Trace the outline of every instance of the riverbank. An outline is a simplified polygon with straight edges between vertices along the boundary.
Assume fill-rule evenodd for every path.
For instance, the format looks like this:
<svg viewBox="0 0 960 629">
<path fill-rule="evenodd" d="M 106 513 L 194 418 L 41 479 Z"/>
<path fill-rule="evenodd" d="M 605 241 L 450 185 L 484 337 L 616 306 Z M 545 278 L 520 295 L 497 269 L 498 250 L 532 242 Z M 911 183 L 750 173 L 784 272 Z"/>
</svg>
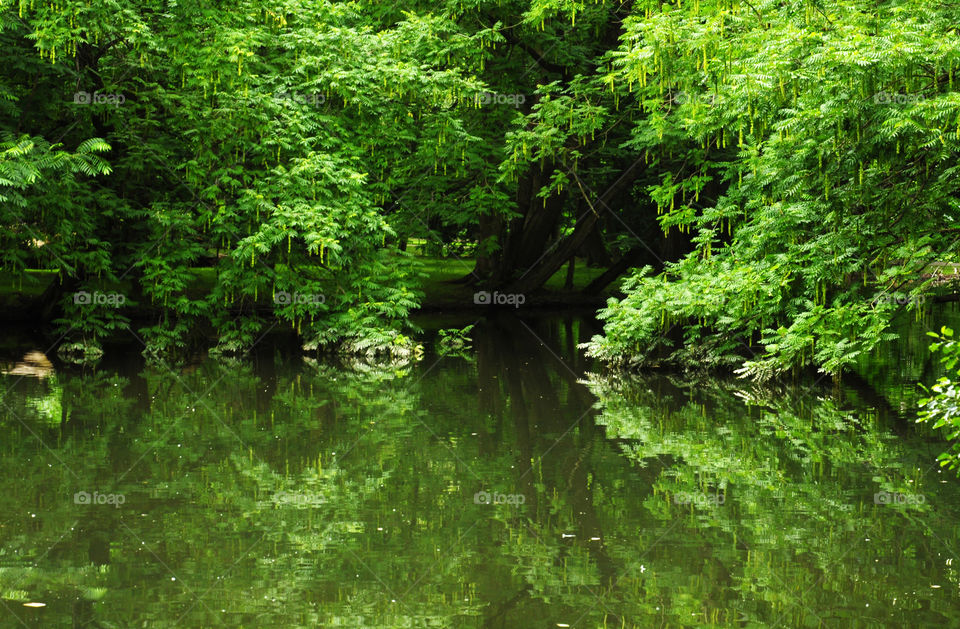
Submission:
<svg viewBox="0 0 960 629">
<path fill-rule="evenodd" d="M 464 257 L 438 257 L 416 256 L 416 261 L 421 265 L 423 298 L 418 311 L 423 312 L 486 310 L 498 306 L 510 308 L 601 308 L 605 303 L 607 298 L 615 293 L 620 280 L 614 282 L 597 294 L 585 294 L 582 289 L 606 270 L 587 266 L 583 260 L 577 260 L 572 278 L 568 278 L 568 267 L 564 267 L 555 274 L 541 290 L 507 300 L 494 293 L 485 293 L 461 280 L 474 268 L 475 259 Z M 0 275 L 0 320 L 8 322 L 31 323 L 50 321 L 56 317 L 56 308 L 50 303 L 48 290 L 57 278 L 57 270 L 28 270 L 22 273 Z M 104 283 L 98 288 L 104 292 L 114 292 L 127 296 L 124 314 L 134 319 L 147 319 L 157 310 L 143 300 L 137 298 L 131 280 L 117 283 Z M 184 292 L 188 298 L 197 299 L 210 292 L 216 281 L 216 270 L 211 267 L 194 267 L 195 279 Z M 262 295 L 256 306 L 266 314 L 273 310 L 269 295 Z M 499 298 L 504 304 L 496 303 Z"/>
</svg>

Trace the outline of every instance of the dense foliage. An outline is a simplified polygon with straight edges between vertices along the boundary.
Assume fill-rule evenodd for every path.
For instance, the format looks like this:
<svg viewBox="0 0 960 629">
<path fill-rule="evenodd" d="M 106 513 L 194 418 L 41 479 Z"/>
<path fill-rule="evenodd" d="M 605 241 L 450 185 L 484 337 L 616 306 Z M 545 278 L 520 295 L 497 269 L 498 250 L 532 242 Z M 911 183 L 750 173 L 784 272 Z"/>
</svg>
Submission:
<svg viewBox="0 0 960 629">
<path fill-rule="evenodd" d="M 635 127 L 633 145 L 655 159 L 668 152 L 684 155 L 684 169 L 670 169 L 649 193 L 659 206 L 661 226 L 691 233 L 696 249 L 659 276 L 641 268 L 623 286 L 629 295 L 605 309 L 606 335 L 590 343 L 591 353 L 611 361 L 642 362 L 674 325 L 681 328 L 684 346 L 671 356 L 686 363 L 738 363 L 745 348 L 758 354 L 743 365 L 742 373 L 763 377 L 809 362 L 835 374 L 886 337 L 891 316 L 905 305 L 916 310 L 939 275 L 934 263 L 956 260 L 960 121 L 958 10 L 956 5 L 921 1 L 871 3 L 844 1 L 677 4 L 630 19 L 625 44 L 615 57 L 610 87 L 634 98 L 647 114 Z M 722 194 L 703 195 L 706 185 L 722 180 Z"/>
<path fill-rule="evenodd" d="M 432 159 L 461 134 L 440 101 L 475 86 L 457 69 L 443 69 L 444 63 L 411 64 L 409 59 L 441 48 L 444 24 L 412 16 L 383 32 L 355 5 L 324 2 L 156 3 L 22 3 L 4 15 L 4 128 L 31 130 L 5 143 L 4 181 L 14 202 L 4 204 L 4 267 L 11 271 L 33 266 L 59 270 L 64 330 L 93 342 L 129 322 L 122 307 L 72 300 L 77 291 L 117 290 L 126 306 L 149 306 L 153 320 L 138 331 L 153 350 L 180 350 L 202 324 L 213 324 L 223 350 L 247 349 L 266 328 L 265 313 L 276 315 L 300 332 L 307 346 L 353 343 L 363 347 L 393 345 L 407 314 L 418 302 L 412 269 L 396 247 L 386 244 L 397 235 L 381 207 L 394 191 L 420 174 L 398 166 L 412 156 Z M 464 65 L 478 46 L 467 38 L 443 50 L 451 56 L 461 47 Z M 42 140 L 55 136 L 71 153 Z M 92 176 L 78 184 L 77 172 Z"/>
<path fill-rule="evenodd" d="M 958 6 L 919 0 L 873 3 L 856 0 L 655 2 L 651 1 L 491 0 L 389 3 L 371 1 L 245 0 L 237 3 L 40 1 L 3 4 L 0 118 L 3 270 L 16 275 L 29 268 L 55 270 L 58 278 L 35 308 L 57 315 L 67 340 L 95 343 L 114 331 L 130 329 L 154 351 L 180 354 L 200 331 L 213 331 L 223 352 L 249 348 L 275 318 L 297 331 L 304 346 L 410 353 L 415 349 L 401 330 L 422 296 L 407 244 L 414 237 L 432 251 L 467 251 L 473 259 L 461 261 L 464 284 L 519 293 L 536 291 L 567 262 L 610 268 L 584 291 L 594 294 L 629 268 L 624 297 L 605 307 L 606 332 L 589 343 L 590 352 L 608 362 L 635 365 L 661 361 L 741 367 L 744 374 L 764 378 L 809 363 L 835 375 L 884 338 L 897 310 L 922 308 L 931 288 L 953 273 L 957 249 L 957 150 L 960 145 Z M 74 297 L 121 292 L 122 305 Z"/>
<path fill-rule="evenodd" d="M 958 367 L 960 360 L 960 346 L 954 338 L 954 330 L 948 327 L 942 327 L 940 333 L 929 333 L 936 341 L 930 345 L 931 352 L 939 352 L 942 365 L 946 368 L 950 375 L 942 377 L 927 391 L 930 395 L 919 400 L 920 411 L 919 422 L 932 422 L 933 428 L 941 430 L 947 439 L 953 441 L 951 450 L 940 456 L 941 464 L 952 469 L 960 468 L 960 425 L 960 390 L 957 378 L 960 374 Z"/>
</svg>

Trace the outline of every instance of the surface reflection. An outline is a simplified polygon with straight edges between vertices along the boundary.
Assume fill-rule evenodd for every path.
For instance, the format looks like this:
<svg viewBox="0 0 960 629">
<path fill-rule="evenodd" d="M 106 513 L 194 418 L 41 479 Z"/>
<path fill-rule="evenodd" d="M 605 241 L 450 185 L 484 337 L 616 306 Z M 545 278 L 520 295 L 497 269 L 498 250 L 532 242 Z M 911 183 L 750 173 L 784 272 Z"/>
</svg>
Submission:
<svg viewBox="0 0 960 629">
<path fill-rule="evenodd" d="M 181 366 L 146 365 L 135 352 L 83 371 L 53 362 L 47 371 L 4 371 L 0 409 L 0 467 L 9 488 L 0 498 L 0 615 L 9 626 L 46 627 L 370 626 L 543 627 L 756 626 L 943 627 L 954 621 L 960 584 L 955 569 L 959 517 L 957 482 L 933 464 L 943 445 L 916 432 L 868 401 L 863 388 L 812 380 L 764 388 L 737 380 L 601 374 L 576 348 L 598 329 L 592 320 L 558 316 L 520 318 L 505 313 L 476 323 L 472 352 L 386 368 L 299 356 L 280 338 L 267 339 L 243 360 L 198 359 Z M 452 321 L 423 321 L 429 339 Z"/>
</svg>

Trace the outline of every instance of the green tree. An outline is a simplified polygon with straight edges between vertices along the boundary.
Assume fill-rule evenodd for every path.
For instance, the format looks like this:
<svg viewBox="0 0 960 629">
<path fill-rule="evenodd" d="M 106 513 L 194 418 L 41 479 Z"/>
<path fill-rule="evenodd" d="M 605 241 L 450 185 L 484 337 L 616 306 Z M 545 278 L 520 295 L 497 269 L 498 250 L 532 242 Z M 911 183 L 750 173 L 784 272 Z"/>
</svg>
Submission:
<svg viewBox="0 0 960 629">
<path fill-rule="evenodd" d="M 912 1 L 867 6 L 860 2 L 834 1 L 795 4 L 708 2 L 647 6 L 645 15 L 632 17 L 608 78 L 611 88 L 633 96 L 647 114 L 634 126 L 634 145 L 655 160 L 672 153 L 684 155 L 684 168 L 668 170 L 649 192 L 658 205 L 662 229 L 689 232 L 696 246 L 691 253 L 659 274 L 638 269 L 622 287 L 628 295 L 604 308 L 605 334 L 589 343 L 590 353 L 611 362 L 636 364 L 667 358 L 684 364 L 741 364 L 743 374 L 764 378 L 807 363 L 836 375 L 889 334 L 890 320 L 903 303 L 918 311 L 937 276 L 933 263 L 955 260 L 960 100 L 954 83 L 960 63 L 960 42 L 955 35 L 958 14 L 956 6 Z M 723 194 L 704 196 L 705 185 L 720 178 Z M 677 329 L 681 347 L 674 347 L 667 332 Z"/>
<path fill-rule="evenodd" d="M 321 2 L 250 2 L 219 6 L 200 3 L 65 3 L 22 4 L 9 10 L 20 14 L 3 33 L 7 66 L 17 85 L 17 107 L 8 107 L 2 124 L 8 128 L 26 127 L 41 138 L 58 134 L 82 156 L 105 147 L 82 139 L 92 135 L 109 141 L 111 173 L 94 185 L 60 194 L 57 212 L 40 225 L 33 215 L 10 217 L 9 232 L 32 231 L 57 246 L 42 247 L 43 267 L 60 269 L 59 296 L 65 329 L 96 341 L 125 321 L 115 308 L 73 304 L 71 294 L 107 287 L 126 293 L 128 303 L 148 312 L 153 321 L 139 330 L 151 352 L 182 352 L 205 324 L 213 324 L 222 351 L 247 349 L 267 328 L 268 313 L 293 326 L 307 347 L 356 345 L 358 338 L 389 351 L 402 344 L 406 314 L 419 303 L 414 270 L 396 246 L 396 235 L 382 206 L 400 183 L 388 180 L 393 166 L 409 160 L 436 165 L 461 135 L 449 106 L 479 86 L 458 68 L 446 68 L 442 56 L 475 46 L 469 40 L 447 45 L 444 20 L 411 15 L 383 30 L 359 5 Z M 40 215 L 44 200 L 39 193 L 23 202 Z M 433 57 L 432 63 L 410 64 L 410 55 Z M 41 77 L 31 86 L 27 73 Z"/>
<path fill-rule="evenodd" d="M 930 351 L 934 353 L 939 352 L 942 365 L 950 374 L 940 377 L 937 382 L 928 389 L 923 388 L 929 395 L 919 400 L 920 412 L 918 422 L 932 422 L 933 429 L 940 429 L 945 437 L 952 442 L 951 449 L 940 456 L 941 465 L 954 469 L 960 468 L 960 444 L 957 440 L 960 435 L 960 391 L 954 379 L 960 372 L 957 368 L 960 357 L 960 347 L 953 338 L 954 332 L 950 327 L 942 327 L 940 333 L 928 332 L 929 336 L 933 337 L 936 341 L 930 345 Z"/>
</svg>

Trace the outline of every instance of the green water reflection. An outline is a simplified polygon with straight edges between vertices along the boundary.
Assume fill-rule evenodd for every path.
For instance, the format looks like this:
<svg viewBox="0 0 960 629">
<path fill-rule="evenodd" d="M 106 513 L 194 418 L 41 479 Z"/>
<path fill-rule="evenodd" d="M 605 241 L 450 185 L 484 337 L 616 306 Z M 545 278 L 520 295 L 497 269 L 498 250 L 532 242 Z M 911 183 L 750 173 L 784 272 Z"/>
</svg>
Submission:
<svg viewBox="0 0 960 629">
<path fill-rule="evenodd" d="M 0 627 L 941 627 L 958 625 L 960 504 L 957 480 L 934 465 L 943 444 L 906 423 L 883 398 L 860 386 L 809 380 L 774 387 L 666 375 L 621 377 L 595 375 L 575 347 L 597 330 L 588 319 L 500 317 L 478 323 L 467 358 L 427 356 L 421 364 L 381 369 L 302 359 L 271 338 L 243 361 L 203 360 L 173 370 L 142 365 L 132 344 L 128 357 L 90 371 L 28 368 L 12 349 L 0 382 L 0 467 L 6 489 L 0 496 Z"/>
</svg>

